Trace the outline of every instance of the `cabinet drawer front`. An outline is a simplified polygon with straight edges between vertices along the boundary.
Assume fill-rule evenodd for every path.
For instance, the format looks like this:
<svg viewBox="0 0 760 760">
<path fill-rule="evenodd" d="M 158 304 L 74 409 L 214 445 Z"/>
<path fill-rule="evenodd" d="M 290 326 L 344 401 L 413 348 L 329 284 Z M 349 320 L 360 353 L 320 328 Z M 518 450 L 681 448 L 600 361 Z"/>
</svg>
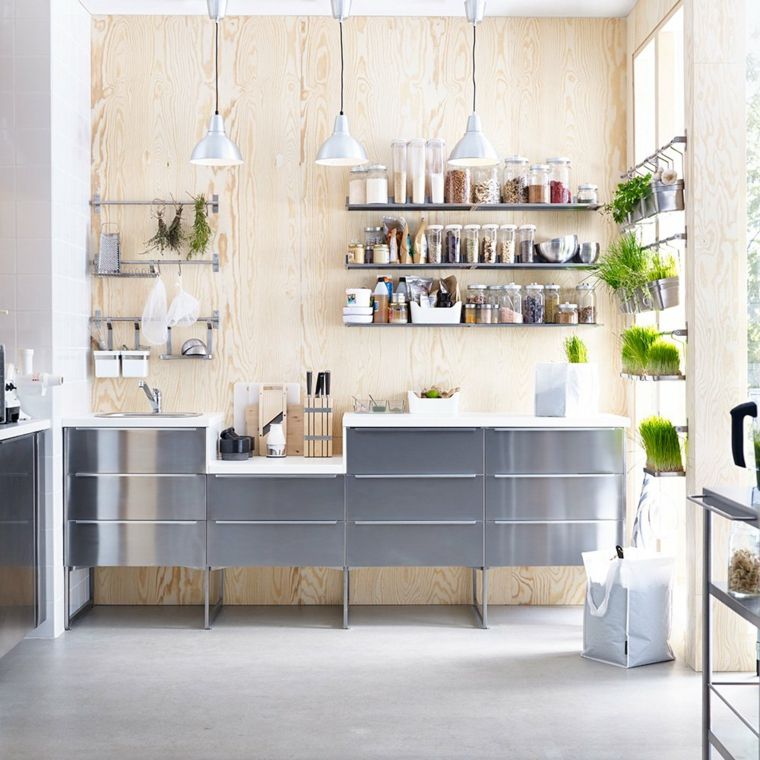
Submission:
<svg viewBox="0 0 760 760">
<path fill-rule="evenodd" d="M 488 566 L 565 566 L 582 564 L 581 552 L 610 548 L 612 552 L 615 545 L 622 543 L 623 523 L 615 521 L 586 521 L 588 522 L 541 523 L 517 522 L 501 524 L 497 522 L 488 522 L 486 526 L 486 558 Z"/>
<path fill-rule="evenodd" d="M 181 475 L 175 476 L 163 475 L 99 475 L 95 476 L 69 475 L 66 480 L 66 519 L 99 520 L 136 519 L 141 520 L 206 520 L 205 475 Z"/>
<path fill-rule="evenodd" d="M 88 473 L 146 474 L 158 473 L 205 474 L 205 429 L 117 429 L 101 428 L 97 429 L 69 428 L 65 431 L 67 474 Z"/>
<path fill-rule="evenodd" d="M 624 476 L 604 474 L 593 476 L 502 476 L 487 476 L 486 481 L 486 517 L 490 520 L 621 520 L 624 516 Z"/>
<path fill-rule="evenodd" d="M 380 522 L 369 524 L 358 522 L 349 522 L 347 526 L 347 564 L 352 567 L 409 566 L 450 566 L 483 567 L 483 522 L 475 522 L 468 524 L 437 524 L 433 522 L 421 523 Z"/>
<path fill-rule="evenodd" d="M 0 441 L 0 513 L 0 522 L 11 526 L 17 521 L 33 521 L 35 511 L 35 493 L 37 473 L 37 467 L 34 434 Z M 0 552 L 0 566 L 4 563 Z"/>
<path fill-rule="evenodd" d="M 206 525 L 204 521 L 67 521 L 66 564 L 70 566 L 92 567 L 97 566 L 180 566 L 201 568 L 206 566 Z"/>
<path fill-rule="evenodd" d="M 620 429 L 583 429 L 571 430 L 553 429 L 549 430 L 487 430 L 486 435 L 486 473 L 491 474 L 565 474 L 624 473 L 624 431 Z"/>
<path fill-rule="evenodd" d="M 343 567 L 345 552 L 345 523 L 341 521 L 292 521 L 288 525 L 284 520 L 273 523 L 240 521 L 209 521 L 208 526 L 208 564 L 213 567 L 278 566 L 302 566 Z"/>
<path fill-rule="evenodd" d="M 274 476 L 259 477 L 237 476 L 209 476 L 207 485 L 209 519 L 247 520 L 310 519 L 344 520 L 344 476 L 328 476 L 324 477 L 306 476 L 301 477 L 293 476 L 282 477 Z"/>
<path fill-rule="evenodd" d="M 388 477 L 360 476 L 348 476 L 346 484 L 346 499 L 348 520 L 483 520 L 483 476 L 468 476 Z"/>
<path fill-rule="evenodd" d="M 352 474 L 441 474 L 450 473 L 483 474 L 483 431 L 475 428 L 412 428 L 408 429 L 390 428 L 352 428 L 347 431 L 347 471 Z"/>
</svg>

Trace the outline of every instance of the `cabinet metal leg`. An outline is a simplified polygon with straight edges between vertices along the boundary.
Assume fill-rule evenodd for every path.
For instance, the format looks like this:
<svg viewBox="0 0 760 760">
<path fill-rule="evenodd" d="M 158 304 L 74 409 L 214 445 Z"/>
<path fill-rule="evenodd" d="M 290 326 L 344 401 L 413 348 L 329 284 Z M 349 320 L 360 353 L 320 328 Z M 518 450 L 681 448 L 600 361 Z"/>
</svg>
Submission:
<svg viewBox="0 0 760 760">
<path fill-rule="evenodd" d="M 343 567 L 343 629 L 349 629 L 349 605 L 350 601 L 349 597 L 350 589 L 350 572 L 348 567 Z"/>
<path fill-rule="evenodd" d="M 64 630 L 69 631 L 71 626 L 70 605 L 70 579 L 71 569 L 68 567 L 64 567 Z"/>
<path fill-rule="evenodd" d="M 474 611 L 480 623 L 481 628 L 487 628 L 487 608 L 488 586 L 488 572 L 486 567 L 480 568 L 472 568 L 472 603 Z M 481 571 L 481 596 L 480 605 L 478 605 L 477 582 L 477 572 Z"/>
<path fill-rule="evenodd" d="M 711 722 L 711 645 L 711 601 L 710 594 L 711 572 L 711 513 L 708 509 L 703 512 L 703 568 L 702 591 L 702 624 L 703 628 L 702 635 L 702 748 L 702 760 L 710 760 L 711 754 L 710 744 Z"/>
<path fill-rule="evenodd" d="M 221 610 L 224 599 L 224 569 L 214 570 L 209 567 L 204 570 L 204 630 L 211 630 L 211 626 Z M 211 591 L 211 574 L 217 571 L 220 575 L 220 585 L 217 600 L 212 604 L 210 599 Z"/>
</svg>

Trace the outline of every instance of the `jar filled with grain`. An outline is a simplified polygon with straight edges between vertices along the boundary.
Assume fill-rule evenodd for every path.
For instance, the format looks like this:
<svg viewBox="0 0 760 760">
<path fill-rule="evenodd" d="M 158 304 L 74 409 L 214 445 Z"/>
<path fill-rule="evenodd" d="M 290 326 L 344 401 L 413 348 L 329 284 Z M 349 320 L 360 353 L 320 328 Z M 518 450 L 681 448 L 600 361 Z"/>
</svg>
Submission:
<svg viewBox="0 0 760 760">
<path fill-rule="evenodd" d="M 516 236 L 517 226 L 513 224 L 504 224 L 499 227 L 498 250 L 498 262 L 504 264 L 511 264 L 515 263 Z"/>
<path fill-rule="evenodd" d="M 388 174 L 385 166 L 380 164 L 373 164 L 368 167 L 366 186 L 366 190 L 367 204 L 388 204 Z"/>
<path fill-rule="evenodd" d="M 392 141 L 391 145 L 393 174 L 393 199 L 396 204 L 407 204 L 407 141 L 402 139 L 397 139 Z"/>
<path fill-rule="evenodd" d="M 535 241 L 536 225 L 531 224 L 521 225 L 518 229 L 518 245 L 519 263 L 534 263 L 535 259 Z"/>
<path fill-rule="evenodd" d="M 461 246 L 462 224 L 452 224 L 445 227 L 446 263 L 454 264 L 462 262 L 461 251 Z"/>
<path fill-rule="evenodd" d="M 428 262 L 432 264 L 439 264 L 444 263 L 443 254 L 443 225 L 429 225 L 426 229 L 426 234 L 428 253 Z"/>
<path fill-rule="evenodd" d="M 549 175 L 549 167 L 544 164 L 535 164 L 531 166 L 528 181 L 528 202 L 532 204 L 546 204 L 550 203 Z"/>
<path fill-rule="evenodd" d="M 467 263 L 478 263 L 479 259 L 480 244 L 479 243 L 481 226 L 477 224 L 466 224 L 463 228 L 463 235 L 462 239 L 463 251 L 463 260 Z"/>
<path fill-rule="evenodd" d="M 496 224 L 484 224 L 481 228 L 481 240 L 480 263 L 495 264 L 498 260 L 498 236 L 499 226 Z"/>
<path fill-rule="evenodd" d="M 494 309 L 491 304 L 485 303 L 477 307 L 477 324 L 490 324 L 494 323 Z"/>
<path fill-rule="evenodd" d="M 445 203 L 450 204 L 455 204 L 466 205 L 471 203 L 471 170 L 467 167 L 460 167 L 449 164 L 446 172 L 445 195 Z"/>
<path fill-rule="evenodd" d="M 527 324 L 543 324 L 545 321 L 544 286 L 538 283 L 534 283 L 526 286 L 525 291 L 525 296 L 523 300 L 523 321 Z"/>
<path fill-rule="evenodd" d="M 499 310 L 500 306 L 500 298 L 503 291 L 503 286 L 499 285 L 490 285 L 487 289 L 486 299 L 488 304 L 492 307 L 492 323 L 499 323 L 500 319 L 499 318 L 500 314 Z"/>
<path fill-rule="evenodd" d="M 362 205 L 366 203 L 366 185 L 368 170 L 365 165 L 353 167 L 350 172 L 349 185 L 349 205 Z"/>
<path fill-rule="evenodd" d="M 501 193 L 501 199 L 502 203 L 511 204 L 524 204 L 528 202 L 528 185 L 529 163 L 527 158 L 520 156 L 511 156 L 504 160 L 502 176 Z"/>
<path fill-rule="evenodd" d="M 557 313 L 557 323 L 565 325 L 572 324 L 578 324 L 578 308 L 576 304 L 572 303 L 563 303 L 559 305 Z"/>
<path fill-rule="evenodd" d="M 473 304 L 480 306 L 487 302 L 487 286 L 484 284 L 472 284 L 467 286 L 466 295 L 466 302 L 469 304 Z"/>
<path fill-rule="evenodd" d="M 523 323 L 522 304 L 522 287 L 514 282 L 504 286 L 503 292 L 500 297 L 499 322 L 504 324 L 519 323 Z"/>
<path fill-rule="evenodd" d="M 545 311 L 545 322 L 549 324 L 553 324 L 557 322 L 557 315 L 560 302 L 560 286 L 554 283 L 546 284 L 544 289 Z"/>
<path fill-rule="evenodd" d="M 547 163 L 549 167 L 550 202 L 553 204 L 566 204 L 571 203 L 570 176 L 571 162 L 569 158 L 559 157 L 547 159 Z"/>
<path fill-rule="evenodd" d="M 585 282 L 576 286 L 576 299 L 578 307 L 578 316 L 580 324 L 596 324 L 596 301 L 594 288 L 591 283 Z"/>
<path fill-rule="evenodd" d="M 426 163 L 426 144 L 424 139 L 420 138 L 415 138 L 409 141 L 407 149 L 407 170 L 408 192 L 410 199 L 413 204 L 425 204 L 425 187 L 426 177 L 425 173 Z"/>
<path fill-rule="evenodd" d="M 728 589 L 732 595 L 741 598 L 760 596 L 760 531 L 750 525 L 740 522 L 732 522 L 729 546 Z"/>
<path fill-rule="evenodd" d="M 498 204 L 500 200 L 499 174 L 497 165 L 489 167 L 476 167 L 472 169 L 472 202 L 476 204 Z"/>
<path fill-rule="evenodd" d="M 427 154 L 427 192 L 431 203 L 436 204 L 443 204 L 445 196 L 444 187 L 446 144 L 445 140 L 438 138 L 433 138 L 428 140 L 426 148 Z"/>
</svg>

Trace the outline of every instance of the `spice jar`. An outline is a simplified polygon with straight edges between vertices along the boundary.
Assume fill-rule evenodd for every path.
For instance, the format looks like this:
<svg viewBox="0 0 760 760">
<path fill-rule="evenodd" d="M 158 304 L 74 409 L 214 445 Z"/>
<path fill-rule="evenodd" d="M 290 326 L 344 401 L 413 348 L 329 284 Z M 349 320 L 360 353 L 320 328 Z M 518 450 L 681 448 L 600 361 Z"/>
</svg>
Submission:
<svg viewBox="0 0 760 760">
<path fill-rule="evenodd" d="M 492 323 L 499 323 L 500 319 L 499 320 L 500 297 L 504 287 L 500 285 L 491 285 L 487 287 L 486 301 L 492 308 Z"/>
<path fill-rule="evenodd" d="M 433 138 L 427 141 L 427 190 L 431 204 L 440 204 L 444 203 L 444 182 L 446 145 L 445 140 L 438 138 Z"/>
<path fill-rule="evenodd" d="M 453 224 L 445 226 L 446 250 L 446 263 L 461 263 L 461 243 L 462 225 L 458 224 Z"/>
<path fill-rule="evenodd" d="M 373 164 L 368 167 L 366 186 L 366 192 L 367 204 L 388 204 L 388 177 L 386 167 L 380 164 Z"/>
<path fill-rule="evenodd" d="M 527 158 L 519 156 L 512 156 L 505 159 L 503 168 L 501 192 L 501 199 L 503 203 L 512 204 L 524 204 L 528 202 L 528 185 L 529 163 Z"/>
<path fill-rule="evenodd" d="M 366 183 L 368 172 L 367 167 L 363 165 L 354 167 L 350 170 L 349 187 L 349 205 L 362 205 L 366 203 Z"/>
<path fill-rule="evenodd" d="M 505 286 L 500 298 L 499 323 L 523 323 L 521 286 L 514 283 Z"/>
<path fill-rule="evenodd" d="M 538 283 L 534 283 L 526 286 L 525 291 L 525 297 L 523 301 L 523 321 L 527 324 L 544 324 L 544 286 Z"/>
<path fill-rule="evenodd" d="M 487 302 L 487 286 L 483 284 L 472 284 L 467 286 L 466 295 L 466 302 L 469 304 L 482 305 Z"/>
<path fill-rule="evenodd" d="M 373 264 L 388 264 L 390 261 L 390 250 L 387 242 L 373 245 Z"/>
<path fill-rule="evenodd" d="M 532 204 L 537 203 L 547 204 L 550 202 L 549 179 L 549 167 L 543 164 L 536 164 L 531 166 L 528 181 L 528 202 Z"/>
<path fill-rule="evenodd" d="M 445 194 L 445 202 L 449 204 L 469 204 L 471 201 L 471 172 L 469 168 L 463 167 L 453 166 L 449 163 L 446 175 Z"/>
<path fill-rule="evenodd" d="M 596 302 L 594 288 L 591 283 L 581 283 L 576 286 L 576 297 L 578 308 L 578 319 L 580 324 L 596 324 Z"/>
<path fill-rule="evenodd" d="M 494 309 L 490 303 L 485 303 L 477 306 L 476 318 L 477 324 L 492 324 L 494 321 L 493 317 Z"/>
<path fill-rule="evenodd" d="M 731 594 L 740 598 L 756 596 L 760 595 L 760 531 L 750 525 L 740 522 L 732 522 L 729 546 L 728 589 Z"/>
<path fill-rule="evenodd" d="M 598 186 L 594 184 L 580 184 L 578 187 L 578 191 L 576 197 L 576 203 L 598 205 Z"/>
<path fill-rule="evenodd" d="M 558 305 L 557 316 L 557 324 L 578 324 L 578 308 L 576 304 L 570 303 L 563 303 Z"/>
<path fill-rule="evenodd" d="M 557 313 L 560 302 L 560 286 L 552 283 L 546 285 L 544 289 L 545 315 L 545 323 L 552 324 L 557 322 Z"/>
<path fill-rule="evenodd" d="M 498 166 L 492 166 L 488 167 L 477 167 L 472 169 L 472 202 L 476 204 L 498 204 L 500 199 L 500 192 L 498 172 Z"/>
<path fill-rule="evenodd" d="M 405 140 L 397 139 L 392 141 L 391 146 L 393 174 L 393 199 L 396 204 L 407 204 L 407 143 Z"/>
<path fill-rule="evenodd" d="M 407 323 L 409 315 L 408 305 L 405 297 L 403 293 L 395 293 L 392 298 L 392 302 L 390 306 L 389 319 L 390 323 L 398 324 L 401 323 Z"/>
<path fill-rule="evenodd" d="M 379 245 L 385 242 L 383 228 L 378 226 L 376 227 L 365 227 L 364 258 L 365 263 L 374 263 L 374 249 L 375 245 Z"/>
<path fill-rule="evenodd" d="M 438 264 L 443 263 L 443 225 L 429 225 L 426 229 L 426 234 L 428 253 L 428 262 L 432 264 Z"/>
<path fill-rule="evenodd" d="M 348 247 L 347 259 L 349 263 L 360 264 L 365 264 L 365 246 L 360 242 L 356 241 L 352 241 Z"/>
<path fill-rule="evenodd" d="M 549 179 L 550 191 L 550 202 L 553 204 L 567 204 L 571 202 L 570 179 L 570 172 L 571 162 L 569 158 L 558 157 L 547 159 L 547 163 L 550 171 Z"/>
<path fill-rule="evenodd" d="M 463 258 L 466 263 L 478 263 L 479 257 L 479 245 L 480 225 L 476 224 L 466 224 L 463 229 Z"/>
<path fill-rule="evenodd" d="M 415 138 L 409 141 L 407 149 L 407 172 L 408 192 L 412 203 L 417 204 L 425 204 L 425 167 L 426 151 L 425 140 L 421 138 Z"/>
<path fill-rule="evenodd" d="M 519 258 L 519 263 L 533 263 L 535 258 L 535 238 L 536 226 L 532 224 L 521 225 L 518 229 L 518 238 L 519 242 L 518 246 Z"/>
<path fill-rule="evenodd" d="M 478 308 L 476 304 L 468 304 L 470 303 L 464 305 L 464 322 L 467 324 L 475 324 L 477 321 L 477 310 Z"/>
<path fill-rule="evenodd" d="M 517 228 L 515 224 L 505 224 L 500 226 L 499 230 L 498 247 L 498 261 L 503 264 L 513 264 L 515 261 L 515 240 Z"/>
<path fill-rule="evenodd" d="M 499 226 L 495 224 L 484 224 L 481 228 L 481 241 L 480 262 L 488 264 L 493 264 L 497 263 L 498 255 L 497 247 Z"/>
</svg>

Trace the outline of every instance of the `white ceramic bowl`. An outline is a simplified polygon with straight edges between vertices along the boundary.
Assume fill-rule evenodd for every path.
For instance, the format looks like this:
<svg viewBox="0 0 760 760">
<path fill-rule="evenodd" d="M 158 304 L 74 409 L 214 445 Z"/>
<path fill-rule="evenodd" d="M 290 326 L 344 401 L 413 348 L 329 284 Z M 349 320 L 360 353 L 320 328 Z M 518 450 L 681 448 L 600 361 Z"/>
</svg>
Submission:
<svg viewBox="0 0 760 760">
<path fill-rule="evenodd" d="M 343 317 L 343 322 L 346 324 L 371 324 L 373 320 L 373 316 L 371 315 L 347 315 Z"/>
</svg>

